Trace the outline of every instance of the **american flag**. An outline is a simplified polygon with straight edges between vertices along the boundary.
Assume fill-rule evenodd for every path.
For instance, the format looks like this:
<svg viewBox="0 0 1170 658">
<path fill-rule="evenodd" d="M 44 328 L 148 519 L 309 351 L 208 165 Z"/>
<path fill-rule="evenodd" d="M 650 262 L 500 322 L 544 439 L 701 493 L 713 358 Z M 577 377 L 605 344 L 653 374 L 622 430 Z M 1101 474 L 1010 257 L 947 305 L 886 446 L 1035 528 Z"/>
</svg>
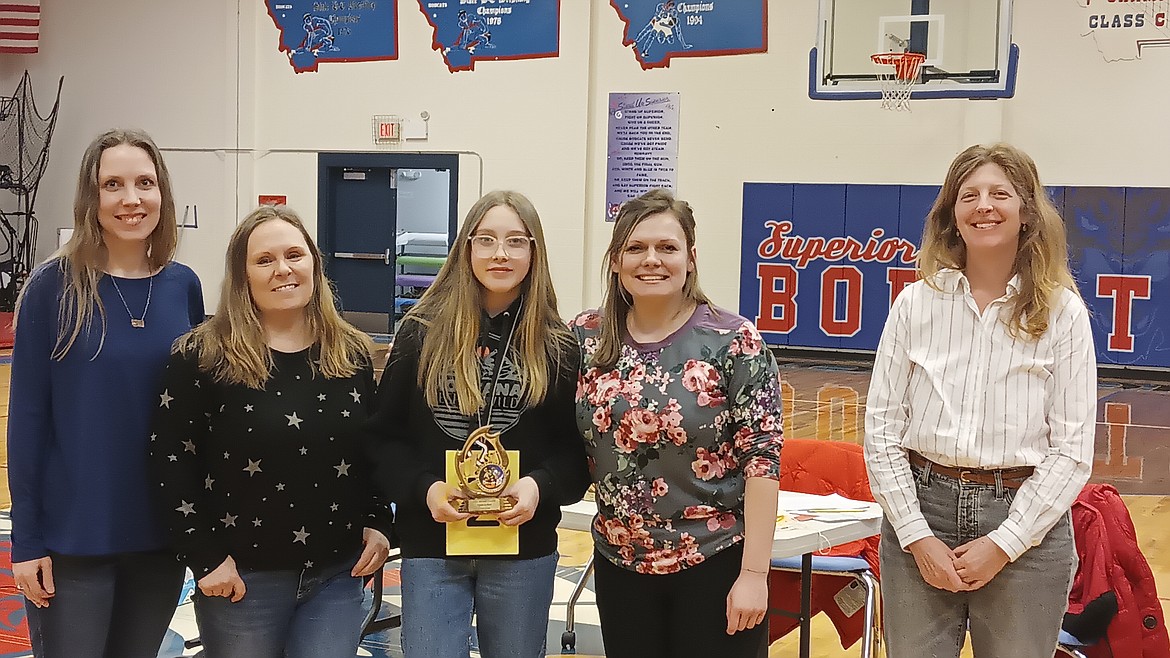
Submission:
<svg viewBox="0 0 1170 658">
<path fill-rule="evenodd" d="M 0 54 L 33 54 L 38 52 L 40 16 L 39 0 L 0 0 Z"/>
</svg>

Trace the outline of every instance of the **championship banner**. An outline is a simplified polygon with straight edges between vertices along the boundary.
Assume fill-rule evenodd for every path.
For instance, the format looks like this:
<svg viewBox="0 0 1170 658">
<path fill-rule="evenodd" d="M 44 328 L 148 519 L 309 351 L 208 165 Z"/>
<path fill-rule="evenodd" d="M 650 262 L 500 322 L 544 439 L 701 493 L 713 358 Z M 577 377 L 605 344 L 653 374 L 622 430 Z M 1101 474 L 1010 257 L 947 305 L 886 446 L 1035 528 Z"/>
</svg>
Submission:
<svg viewBox="0 0 1170 658">
<path fill-rule="evenodd" d="M 625 24 L 623 46 L 633 46 L 634 53 L 643 69 L 668 67 L 673 57 L 698 57 L 767 52 L 767 0 L 712 0 L 704 2 L 690 2 L 670 0 L 610 0 L 611 5 Z"/>
<path fill-rule="evenodd" d="M 286 53 L 293 68 L 297 73 L 316 72 L 320 62 L 353 62 L 397 59 L 397 0 L 265 0 L 269 15 L 280 32 L 280 50 Z"/>
<path fill-rule="evenodd" d="M 744 183 L 740 313 L 755 322 L 768 345 L 875 351 L 892 301 L 901 290 L 916 279 L 914 264 L 925 218 L 939 189 L 935 186 L 778 184 Z M 1170 368 L 1170 230 L 1170 188 L 1090 188 L 1060 187 L 1048 191 L 1065 221 L 1069 236 L 1070 262 L 1081 293 L 1090 311 L 1099 364 Z"/>
<path fill-rule="evenodd" d="M 560 0 L 418 0 L 420 8 L 433 28 L 433 49 L 441 52 L 445 63 L 451 72 L 473 70 L 477 61 L 508 60 L 556 57 L 559 53 Z"/>
</svg>

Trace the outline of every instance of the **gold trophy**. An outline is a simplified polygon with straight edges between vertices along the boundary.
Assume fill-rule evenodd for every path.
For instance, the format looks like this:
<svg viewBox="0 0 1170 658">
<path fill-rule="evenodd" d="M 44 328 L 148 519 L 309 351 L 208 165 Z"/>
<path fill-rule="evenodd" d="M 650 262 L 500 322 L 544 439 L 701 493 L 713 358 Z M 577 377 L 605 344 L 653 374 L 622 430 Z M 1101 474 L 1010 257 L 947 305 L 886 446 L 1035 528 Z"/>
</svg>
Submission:
<svg viewBox="0 0 1170 658">
<path fill-rule="evenodd" d="M 471 433 L 455 457 L 455 469 L 460 488 L 465 497 L 455 501 L 457 511 L 474 515 L 492 515 L 511 509 L 516 502 L 513 498 L 500 495 L 507 487 L 511 479 L 508 453 L 500 442 L 500 433 L 492 431 L 490 424 L 478 428 Z"/>
</svg>

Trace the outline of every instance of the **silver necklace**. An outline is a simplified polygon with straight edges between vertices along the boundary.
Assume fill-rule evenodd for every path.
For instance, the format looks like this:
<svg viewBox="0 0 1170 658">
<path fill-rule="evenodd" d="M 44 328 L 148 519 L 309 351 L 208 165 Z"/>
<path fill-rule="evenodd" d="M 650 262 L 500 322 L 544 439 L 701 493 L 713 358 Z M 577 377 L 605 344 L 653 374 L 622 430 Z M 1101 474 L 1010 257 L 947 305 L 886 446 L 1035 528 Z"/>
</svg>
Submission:
<svg viewBox="0 0 1170 658">
<path fill-rule="evenodd" d="M 110 278 L 121 301 L 130 318 L 130 323 L 133 328 L 145 328 L 145 319 L 150 305 L 153 282 L 153 275 L 148 278 L 148 292 L 143 312 L 141 318 L 135 318 L 128 305 L 116 281 L 116 277 L 112 276 Z"/>
</svg>

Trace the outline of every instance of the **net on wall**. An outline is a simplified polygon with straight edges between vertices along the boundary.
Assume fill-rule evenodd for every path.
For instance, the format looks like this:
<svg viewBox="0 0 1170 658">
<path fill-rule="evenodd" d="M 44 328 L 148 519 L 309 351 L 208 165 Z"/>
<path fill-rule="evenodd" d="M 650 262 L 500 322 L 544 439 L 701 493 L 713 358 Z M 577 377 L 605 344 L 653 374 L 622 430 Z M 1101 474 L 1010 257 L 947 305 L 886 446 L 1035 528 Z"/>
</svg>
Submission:
<svg viewBox="0 0 1170 658">
<path fill-rule="evenodd" d="M 63 79 L 60 79 L 52 107 L 47 115 L 42 115 L 36 106 L 30 75 L 26 71 L 11 96 L 0 96 L 0 311 L 11 311 L 20 288 L 34 264 L 38 224 L 34 212 L 37 191 L 48 162 L 50 144 L 58 113 Z M 4 190 L 14 196 L 4 195 Z"/>
</svg>

